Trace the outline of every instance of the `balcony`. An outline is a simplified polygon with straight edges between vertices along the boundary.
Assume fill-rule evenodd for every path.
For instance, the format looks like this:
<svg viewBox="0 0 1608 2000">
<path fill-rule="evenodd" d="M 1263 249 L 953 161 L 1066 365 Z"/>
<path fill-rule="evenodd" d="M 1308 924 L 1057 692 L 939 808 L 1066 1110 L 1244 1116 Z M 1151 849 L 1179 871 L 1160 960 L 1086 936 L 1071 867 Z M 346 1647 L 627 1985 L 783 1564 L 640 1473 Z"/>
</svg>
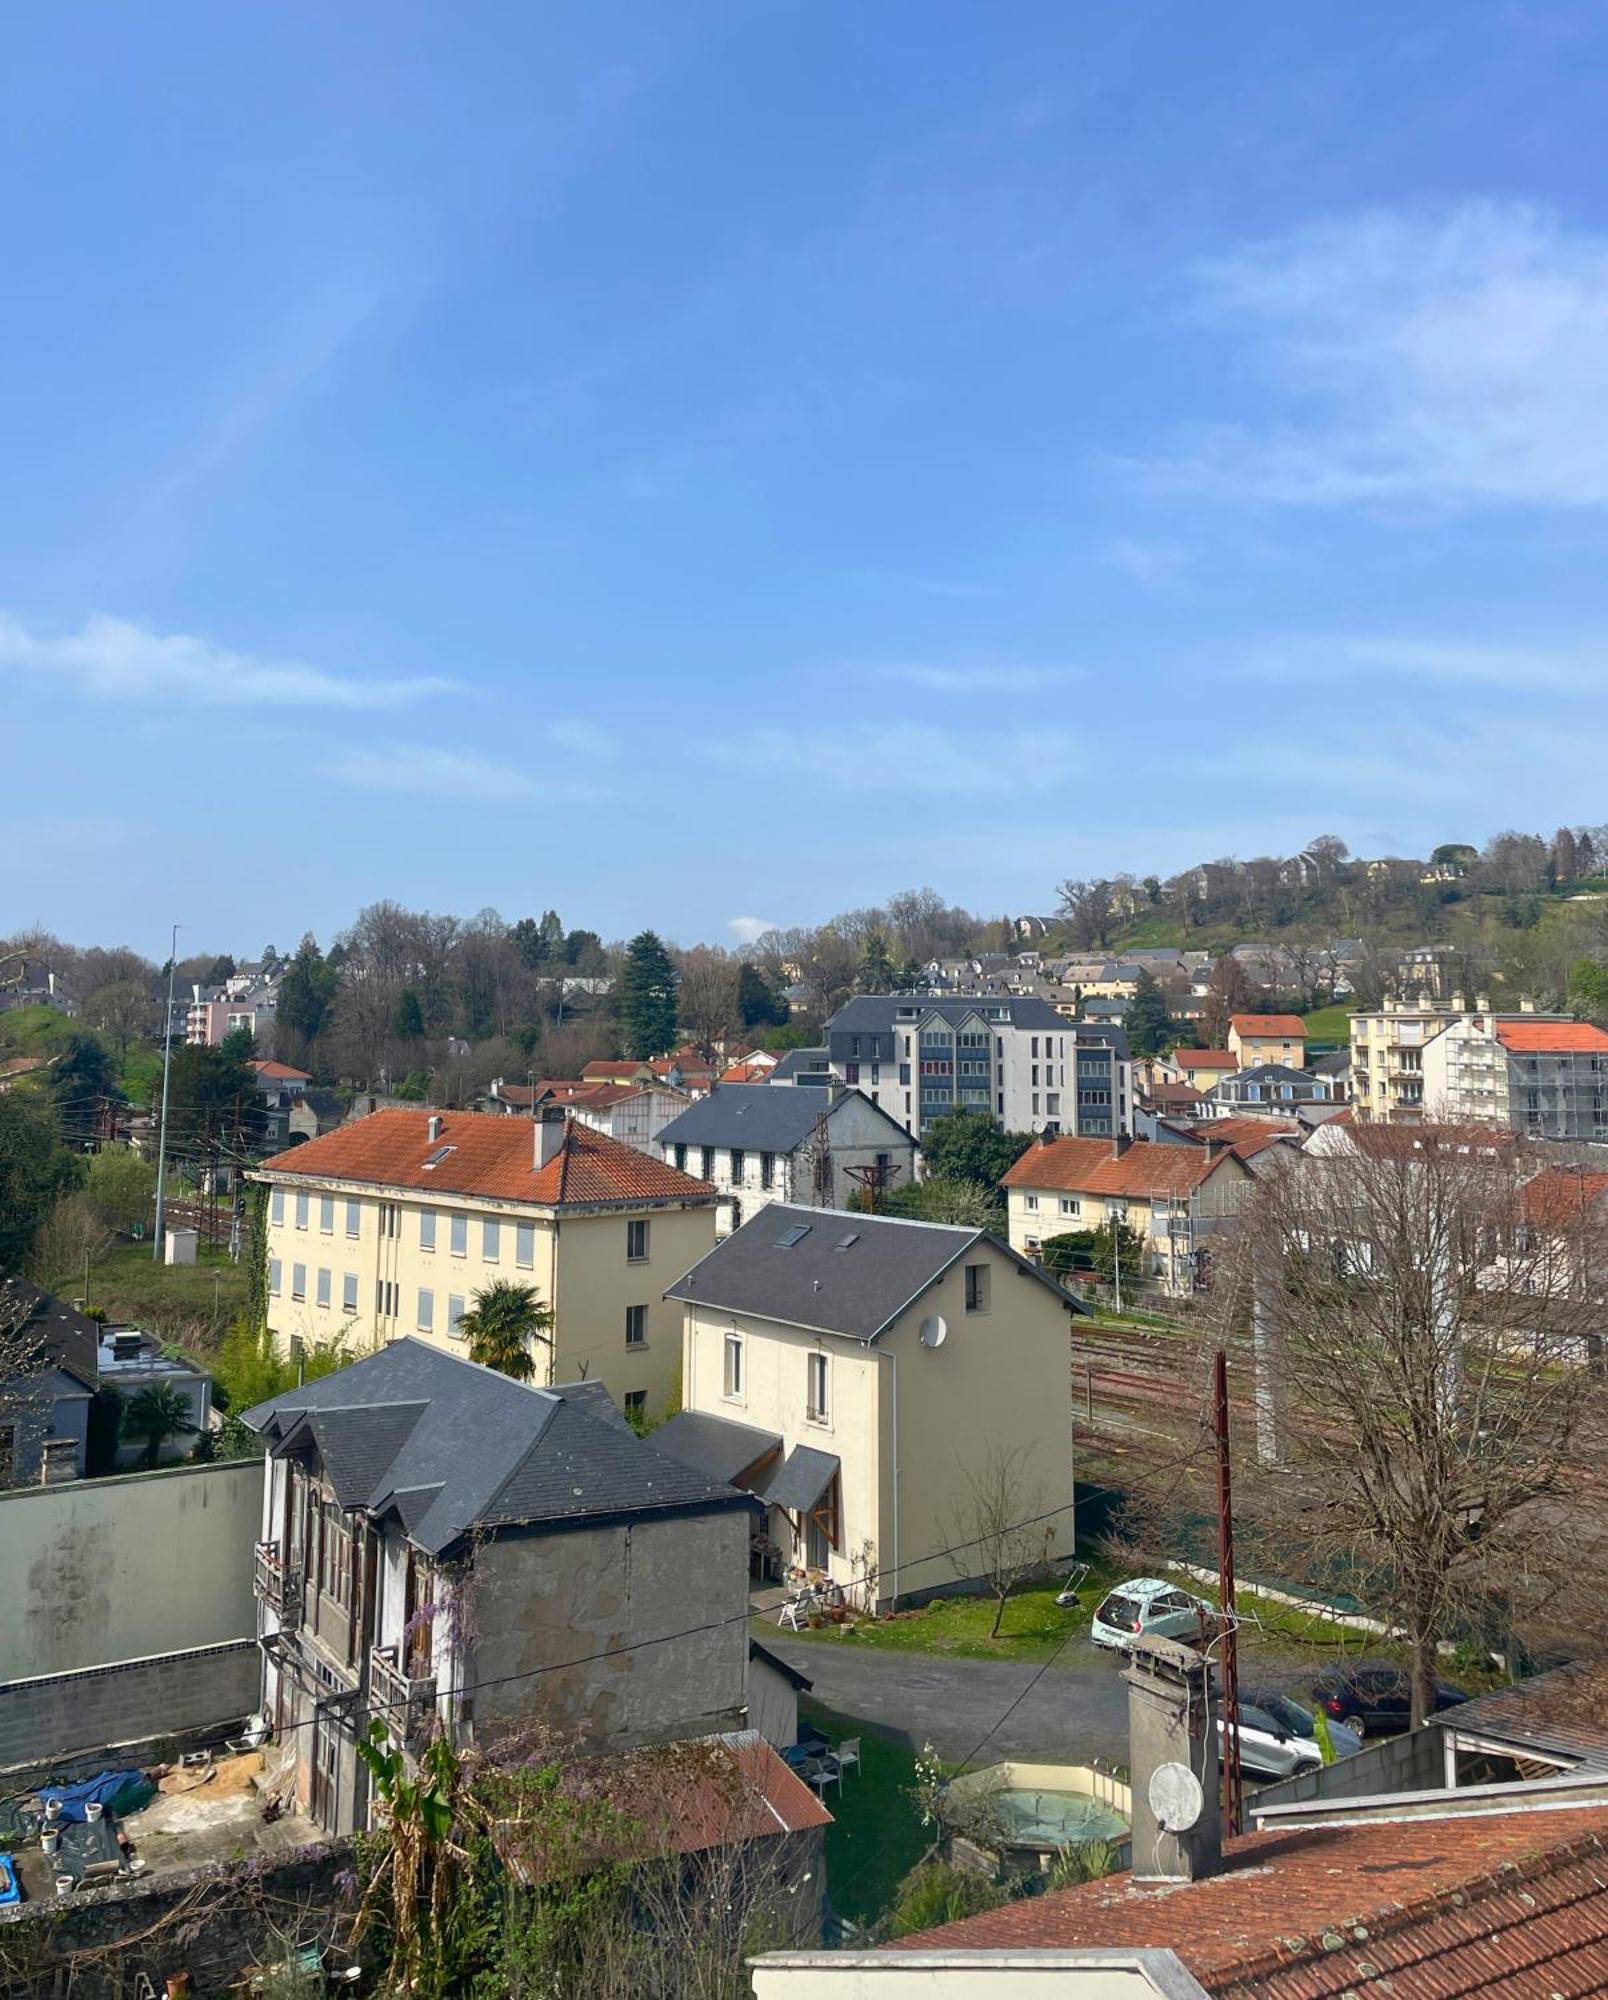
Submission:
<svg viewBox="0 0 1608 2000">
<path fill-rule="evenodd" d="M 408 1748 L 417 1749 L 427 1737 L 435 1715 L 436 1680 L 434 1676 L 412 1677 L 398 1667 L 398 1647 L 373 1647 L 370 1655 L 369 1700 L 371 1709 L 396 1741 Z"/>
<path fill-rule="evenodd" d="M 278 1542 L 258 1541 L 254 1550 L 254 1595 L 283 1623 L 293 1622 L 299 1617 L 302 1604 L 302 1572 L 300 1564 L 287 1559 Z"/>
</svg>

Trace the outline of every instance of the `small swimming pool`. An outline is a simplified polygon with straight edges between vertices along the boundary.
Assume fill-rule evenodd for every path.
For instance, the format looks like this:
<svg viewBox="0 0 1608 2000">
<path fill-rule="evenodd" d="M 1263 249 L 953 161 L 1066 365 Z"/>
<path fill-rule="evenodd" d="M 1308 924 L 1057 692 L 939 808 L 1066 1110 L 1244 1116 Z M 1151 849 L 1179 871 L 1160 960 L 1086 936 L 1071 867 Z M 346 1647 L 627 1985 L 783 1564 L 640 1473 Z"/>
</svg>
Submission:
<svg viewBox="0 0 1608 2000">
<path fill-rule="evenodd" d="M 1006 1787 L 989 1793 L 989 1803 L 996 1811 L 1011 1845 L 1075 1846 L 1097 1841 L 1124 1841 L 1129 1835 L 1127 1818 L 1113 1807 L 1085 1793 L 1021 1787 Z"/>
</svg>

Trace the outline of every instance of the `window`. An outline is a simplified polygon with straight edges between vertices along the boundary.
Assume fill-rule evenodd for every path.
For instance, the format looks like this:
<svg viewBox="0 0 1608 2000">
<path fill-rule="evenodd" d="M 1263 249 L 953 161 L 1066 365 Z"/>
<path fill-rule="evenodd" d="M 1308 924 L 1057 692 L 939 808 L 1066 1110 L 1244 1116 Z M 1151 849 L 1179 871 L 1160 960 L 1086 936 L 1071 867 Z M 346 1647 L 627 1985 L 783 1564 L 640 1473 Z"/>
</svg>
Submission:
<svg viewBox="0 0 1608 2000">
<path fill-rule="evenodd" d="M 649 1222 L 645 1219 L 632 1219 L 627 1222 L 626 1258 L 630 1262 L 646 1262 L 649 1255 Z"/>
<path fill-rule="evenodd" d="M 968 1314 L 989 1312 L 990 1268 L 987 1264 L 968 1264 L 965 1268 L 965 1309 Z"/>
<path fill-rule="evenodd" d="M 1024 1206 L 1028 1212 L 1036 1212 L 1039 1207 L 1039 1196 L 1033 1193 L 1029 1193 L 1024 1196 Z"/>
<path fill-rule="evenodd" d="M 500 1257 L 500 1222 L 488 1219 L 482 1223 L 482 1256 L 484 1261 L 498 1261 Z"/>
<path fill-rule="evenodd" d="M 417 1326 L 422 1331 L 428 1332 L 433 1329 L 434 1309 L 433 1290 L 420 1288 L 417 1294 Z"/>
<path fill-rule="evenodd" d="M 517 1223 L 515 1227 L 515 1258 L 518 1265 L 530 1269 L 534 1261 L 535 1225 L 531 1223 Z"/>
<path fill-rule="evenodd" d="M 646 1415 L 646 1391 L 642 1390 L 626 1391 L 624 1398 L 624 1411 L 629 1420 L 633 1415 L 641 1419 Z"/>
<path fill-rule="evenodd" d="M 807 1416 L 810 1421 L 825 1424 L 829 1419 L 828 1382 L 829 1357 L 823 1352 L 812 1352 L 807 1357 Z"/>
<path fill-rule="evenodd" d="M 1046 1094 L 1045 1103 L 1046 1116 L 1058 1117 L 1060 1113 L 1060 1096 L 1058 1092 Z"/>
<path fill-rule="evenodd" d="M 316 1303 L 319 1308 L 329 1309 L 332 1299 L 332 1272 L 327 1268 L 320 1267 L 316 1274 Z"/>
<path fill-rule="evenodd" d="M 335 1198 L 331 1193 L 320 1196 L 319 1228 L 321 1233 L 330 1234 L 334 1231 Z"/>
<path fill-rule="evenodd" d="M 847 1085 L 853 1086 L 858 1085 L 860 1078 L 860 1063 L 850 1061 L 844 1064 L 844 1080 Z"/>
<path fill-rule="evenodd" d="M 1081 1210 L 1078 1198 L 1074 1196 L 1061 1196 L 1060 1201 L 1060 1211 L 1063 1216 L 1077 1216 Z"/>
<path fill-rule="evenodd" d="M 379 1225 L 382 1238 L 397 1238 L 400 1234 L 401 1204 L 390 1202 L 382 1202 L 379 1206 Z"/>
<path fill-rule="evenodd" d="M 379 1279 L 376 1283 L 376 1317 L 383 1319 L 396 1318 L 399 1307 L 399 1290 L 395 1281 Z"/>
<path fill-rule="evenodd" d="M 355 1314 L 358 1309 L 359 1280 L 357 1274 L 348 1272 L 343 1275 L 343 1311 L 349 1314 Z"/>
<path fill-rule="evenodd" d="M 338 1506 L 334 1502 L 326 1501 L 322 1503 L 322 1533 L 320 1540 L 319 1586 L 323 1593 L 344 1610 L 350 1610 L 352 1598 L 352 1540 Z"/>
<path fill-rule="evenodd" d="M 701 1164 L 700 1169 L 701 1177 L 708 1182 L 713 1180 L 715 1168 L 715 1149 L 709 1146 L 701 1147 Z"/>
<path fill-rule="evenodd" d="M 770 1152 L 763 1152 L 760 1157 L 760 1182 L 762 1190 L 770 1190 L 774 1185 L 775 1154 Z"/>
<path fill-rule="evenodd" d="M 468 1217 L 455 1213 L 450 1219 L 450 1247 L 452 1255 L 462 1257 L 467 1255 L 468 1225 Z"/>
<path fill-rule="evenodd" d="M 346 1203 L 345 1222 L 345 1233 L 348 1238 L 356 1238 L 360 1235 L 361 1217 L 361 1203 L 355 1199 L 348 1199 Z"/>
<path fill-rule="evenodd" d="M 308 1227 L 309 1213 L 309 1194 L 305 1191 L 298 1191 L 295 1197 L 295 1227 L 304 1230 Z"/>
<path fill-rule="evenodd" d="M 730 1178 L 733 1183 L 740 1185 L 744 1177 L 746 1161 L 746 1154 L 743 1149 L 733 1148 L 730 1152 Z"/>
<path fill-rule="evenodd" d="M 434 1252 L 436 1239 L 436 1212 L 430 1208 L 422 1208 L 419 1213 L 419 1246 L 421 1250 Z"/>
<path fill-rule="evenodd" d="M 673 1147 L 673 1163 L 678 1170 L 685 1171 L 687 1164 L 687 1145 L 682 1142 L 676 1142 Z"/>
<path fill-rule="evenodd" d="M 272 1190 L 270 1200 L 270 1219 L 273 1224 L 282 1224 L 284 1219 L 284 1188 L 276 1186 Z"/>
<path fill-rule="evenodd" d="M 644 1303 L 627 1307 L 625 1317 L 625 1342 L 628 1347 L 642 1346 L 646 1344 L 647 1325 L 646 1321 L 647 1307 Z"/>
<path fill-rule="evenodd" d="M 270 1293 L 275 1296 L 280 1295 L 282 1288 L 282 1261 L 277 1258 L 271 1258 L 268 1265 L 269 1287 Z"/>
<path fill-rule="evenodd" d="M 744 1392 L 744 1350 L 742 1337 L 735 1333 L 727 1333 L 724 1343 L 724 1394 L 727 1399 L 740 1400 Z"/>
<path fill-rule="evenodd" d="M 447 1333 L 454 1338 L 463 1339 L 462 1323 L 465 1309 L 465 1299 L 463 1295 L 448 1295 Z"/>
</svg>

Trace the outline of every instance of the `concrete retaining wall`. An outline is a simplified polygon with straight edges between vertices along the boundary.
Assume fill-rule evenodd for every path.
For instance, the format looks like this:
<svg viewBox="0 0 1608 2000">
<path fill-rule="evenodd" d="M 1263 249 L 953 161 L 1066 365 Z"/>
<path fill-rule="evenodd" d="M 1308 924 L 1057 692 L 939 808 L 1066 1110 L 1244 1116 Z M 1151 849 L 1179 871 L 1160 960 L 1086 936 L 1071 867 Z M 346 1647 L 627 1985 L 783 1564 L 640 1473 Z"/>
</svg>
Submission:
<svg viewBox="0 0 1608 2000">
<path fill-rule="evenodd" d="M 69 1673 L 40 1676 L 0 1683 L 0 1770 L 61 1759 L 238 1721 L 256 1709 L 260 1699 L 260 1654 L 254 1639 L 242 1638 L 211 1646 L 191 1648 Z"/>
</svg>

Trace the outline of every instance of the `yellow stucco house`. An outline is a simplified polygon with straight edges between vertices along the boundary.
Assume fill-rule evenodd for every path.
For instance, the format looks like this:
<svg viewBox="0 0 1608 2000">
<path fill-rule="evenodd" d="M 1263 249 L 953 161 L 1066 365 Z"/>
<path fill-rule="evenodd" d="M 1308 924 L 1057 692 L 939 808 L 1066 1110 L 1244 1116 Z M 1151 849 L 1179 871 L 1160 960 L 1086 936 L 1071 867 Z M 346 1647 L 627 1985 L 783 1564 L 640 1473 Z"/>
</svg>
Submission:
<svg viewBox="0 0 1608 2000">
<path fill-rule="evenodd" d="M 1153 1074 L 1160 1081 L 1183 1084 L 1203 1093 L 1208 1092 L 1238 1067 L 1237 1057 L 1229 1049 L 1176 1048 L 1169 1055 L 1155 1059 Z"/>
<path fill-rule="evenodd" d="M 1228 1046 L 1241 1070 L 1265 1064 L 1277 1064 L 1296 1069 L 1305 1068 L 1306 1027 L 1300 1016 L 1236 1014 L 1229 1019 Z"/>
<path fill-rule="evenodd" d="M 681 1311 L 663 1300 L 667 1285 L 697 1262 L 715 1242 L 716 1196 L 711 1186 L 569 1118 L 553 1105 L 534 1120 L 474 1112 L 380 1111 L 265 1161 L 251 1177 L 267 1186 L 268 1323 L 282 1352 L 344 1336 L 363 1352 L 408 1334 L 463 1354 L 462 1315 L 480 1290 L 498 1278 L 531 1285 L 555 1315 L 553 1342 L 535 1347 L 536 1384 L 599 1378 L 622 1408 L 658 1415 L 672 1402 L 681 1356 Z"/>
<path fill-rule="evenodd" d="M 827 1578 L 859 1601 L 879 1603 L 953 1588 L 983 1567 L 961 1548 L 959 1566 L 943 1551 L 972 1537 L 970 1486 L 1007 1460 L 1013 1520 L 1033 1519 L 1048 1560 L 1074 1547 L 1071 1318 L 1083 1309 L 1035 1266 L 984 1231 L 774 1203 L 743 1225 L 668 1290 L 685 1311 L 682 1412 L 653 1434 L 659 1449 L 760 1495 L 769 1509 L 769 1537 L 782 1573 Z"/>
</svg>

